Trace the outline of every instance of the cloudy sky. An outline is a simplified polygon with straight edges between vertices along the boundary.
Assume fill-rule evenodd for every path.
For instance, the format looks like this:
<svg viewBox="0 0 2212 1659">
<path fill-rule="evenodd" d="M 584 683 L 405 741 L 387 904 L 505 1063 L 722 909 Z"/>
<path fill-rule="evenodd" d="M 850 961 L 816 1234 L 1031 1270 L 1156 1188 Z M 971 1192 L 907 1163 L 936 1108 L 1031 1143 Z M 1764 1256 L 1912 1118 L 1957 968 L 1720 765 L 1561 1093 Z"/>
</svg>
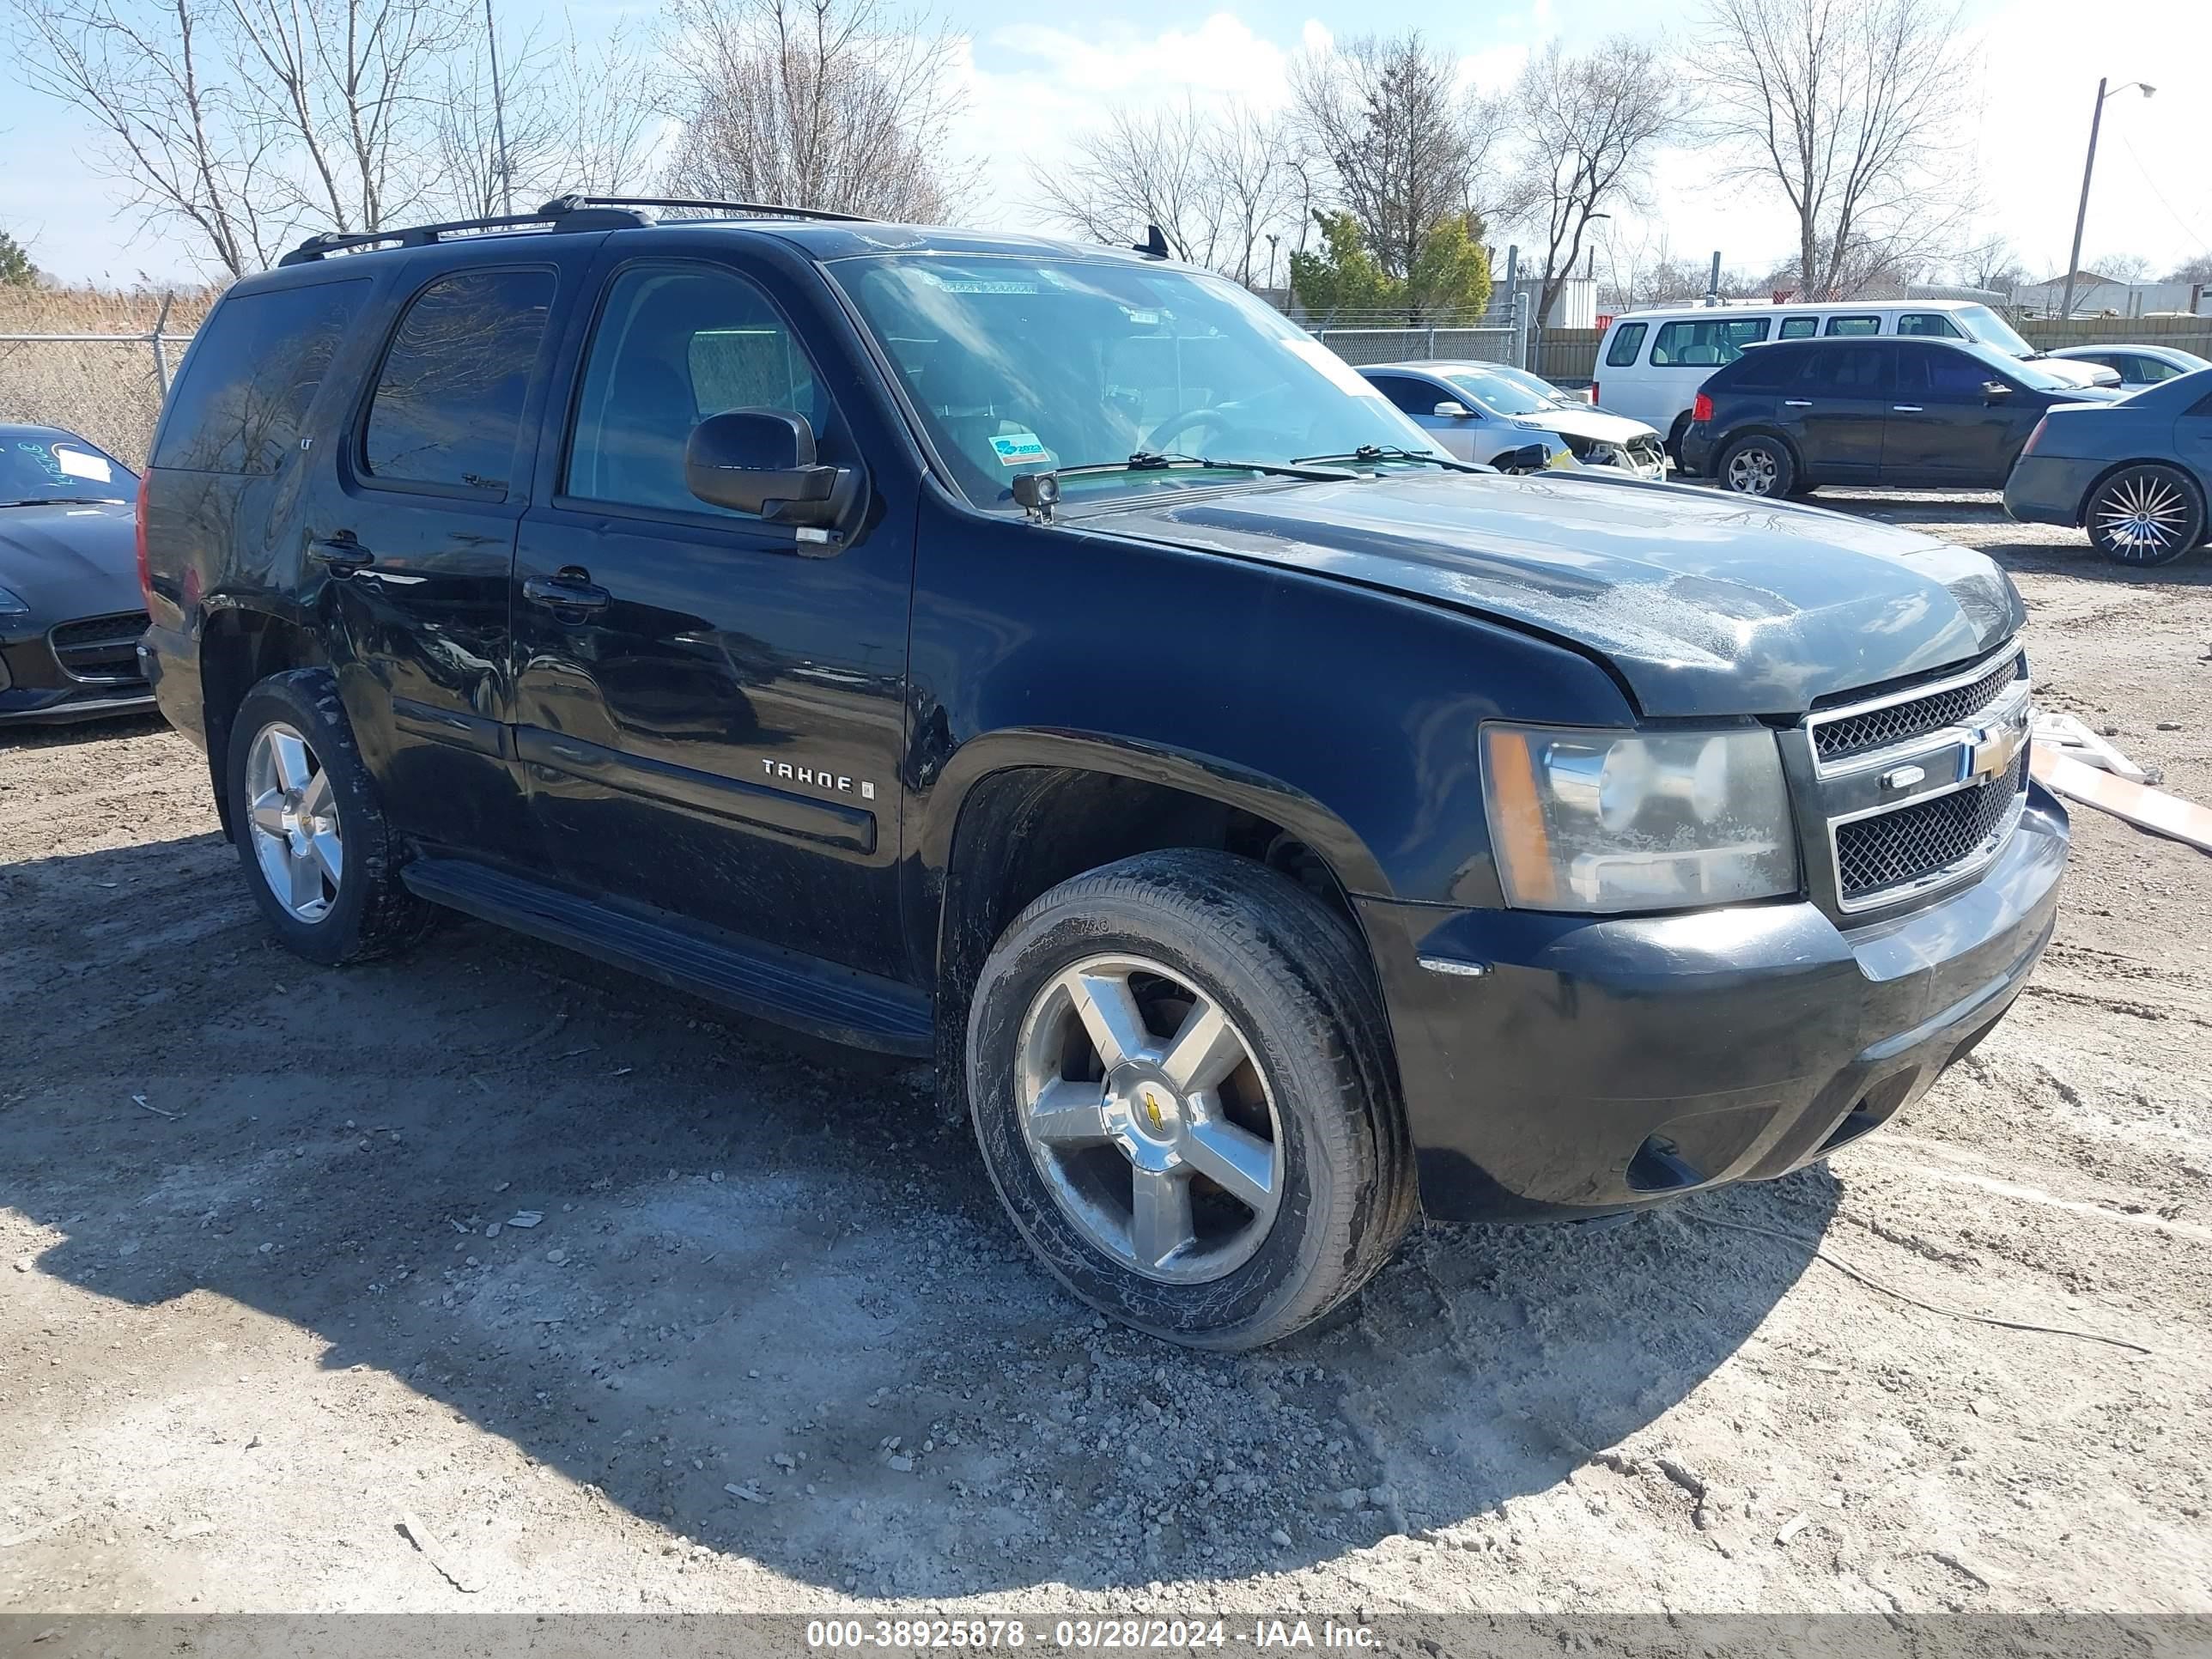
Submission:
<svg viewBox="0 0 2212 1659">
<path fill-rule="evenodd" d="M 1287 64 L 1305 40 L 1416 26 L 1458 57 L 1471 83 L 1492 90 L 1508 85 L 1531 50 L 1556 37 L 1574 50 L 1615 33 L 1682 34 L 1689 9 L 1632 0 L 1421 0 L 1380 7 L 1340 0 L 1238 0 L 1215 7 L 1159 0 L 1085 0 L 1077 5 L 1008 7 L 1000 0 L 950 0 L 937 9 L 967 39 L 969 104 L 961 142 L 982 165 L 983 188 L 969 217 L 984 225 L 1036 224 L 1030 168 L 1059 159 L 1090 112 L 1113 102 L 1233 96 L 1264 108 L 1284 101 Z M 1966 0 L 1974 68 L 1958 88 L 1988 233 L 2008 237 L 2037 276 L 2063 270 L 2096 79 L 2152 81 L 2161 89 L 2149 102 L 2130 93 L 2108 104 L 2083 258 L 2139 253 L 2160 270 L 2212 248 L 2212 0 L 2130 0 L 2106 10 L 2067 0 Z M 27 243 L 40 266 L 65 279 L 129 283 L 189 276 L 190 253 L 121 208 L 122 192 L 87 160 L 92 137 L 76 115 L 35 97 L 0 63 L 0 224 Z M 1659 159 L 1652 213 L 1623 231 L 1700 260 L 1718 248 L 1731 268 L 1765 270 L 1790 254 L 1792 223 L 1772 191 L 1717 183 L 1709 158 L 1674 151 Z M 647 8 L 619 0 L 578 0 L 568 8 L 582 33 Z M 499 0 L 504 21 L 561 10 L 558 0 Z"/>
</svg>

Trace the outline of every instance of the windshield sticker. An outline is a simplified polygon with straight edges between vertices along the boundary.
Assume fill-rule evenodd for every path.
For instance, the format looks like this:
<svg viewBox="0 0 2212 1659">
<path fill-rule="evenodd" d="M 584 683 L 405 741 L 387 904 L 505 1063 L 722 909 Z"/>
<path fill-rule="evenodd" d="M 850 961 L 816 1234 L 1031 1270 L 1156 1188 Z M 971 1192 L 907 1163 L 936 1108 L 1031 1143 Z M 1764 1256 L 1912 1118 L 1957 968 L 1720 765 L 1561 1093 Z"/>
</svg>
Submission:
<svg viewBox="0 0 2212 1659">
<path fill-rule="evenodd" d="M 1381 399 L 1382 393 L 1324 344 L 1311 338 L 1285 339 L 1285 348 L 1307 361 L 1340 389 L 1354 395 Z"/>
<path fill-rule="evenodd" d="M 102 483 L 112 482 L 112 470 L 109 463 L 101 458 L 58 447 L 52 453 L 63 476 Z"/>
<path fill-rule="evenodd" d="M 946 277 L 925 269 L 917 273 L 925 283 L 947 293 L 992 295 L 1035 295 L 1040 290 L 1036 282 L 970 277 Z"/>
<path fill-rule="evenodd" d="M 993 436 L 989 441 L 1003 467 L 1049 465 L 1049 453 L 1035 434 L 1024 430 Z"/>
</svg>

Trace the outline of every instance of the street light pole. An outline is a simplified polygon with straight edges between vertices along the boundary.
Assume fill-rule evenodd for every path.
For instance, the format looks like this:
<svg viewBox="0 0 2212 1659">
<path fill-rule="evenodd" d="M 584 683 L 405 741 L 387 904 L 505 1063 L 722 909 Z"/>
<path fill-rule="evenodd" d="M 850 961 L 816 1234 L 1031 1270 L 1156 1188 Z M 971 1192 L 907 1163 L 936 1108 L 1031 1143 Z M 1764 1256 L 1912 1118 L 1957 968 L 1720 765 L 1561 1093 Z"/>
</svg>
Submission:
<svg viewBox="0 0 2212 1659">
<path fill-rule="evenodd" d="M 2106 77 L 2100 80 L 2084 169 L 2084 173 L 2068 270 L 2065 273 L 2061 320 L 2070 319 L 2076 275 L 2079 270 L 2087 208 L 2100 125 L 2103 102 L 2115 93 L 2139 88 L 2147 100 L 2154 94 L 2155 88 L 2146 82 L 2131 82 L 2108 93 Z"/>
</svg>

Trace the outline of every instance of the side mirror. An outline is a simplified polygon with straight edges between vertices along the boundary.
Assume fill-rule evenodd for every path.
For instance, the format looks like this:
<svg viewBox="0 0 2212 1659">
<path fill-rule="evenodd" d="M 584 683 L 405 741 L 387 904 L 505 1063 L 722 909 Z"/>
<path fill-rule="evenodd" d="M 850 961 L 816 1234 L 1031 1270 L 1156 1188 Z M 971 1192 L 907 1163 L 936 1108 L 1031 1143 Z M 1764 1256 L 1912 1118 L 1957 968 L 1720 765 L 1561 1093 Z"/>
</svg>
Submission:
<svg viewBox="0 0 2212 1659">
<path fill-rule="evenodd" d="M 803 527 L 824 527 L 836 524 L 849 508 L 859 483 L 854 471 L 817 463 L 815 434 L 805 416 L 785 410 L 738 410 L 712 416 L 695 427 L 685 446 L 684 477 L 692 495 L 710 504 L 759 516 L 766 522 Z"/>
<path fill-rule="evenodd" d="M 2001 401 L 2013 395 L 2014 390 L 2008 383 L 1992 380 L 1985 382 L 1983 389 L 1986 401 L 1992 403 Z"/>
<path fill-rule="evenodd" d="M 1462 403 L 1455 400 L 1444 400 L 1437 403 L 1431 410 L 1433 417 L 1449 419 L 1474 419 L 1474 411 Z"/>
<path fill-rule="evenodd" d="M 1498 471 L 1516 475 L 1527 475 L 1547 470 L 1548 464 L 1547 450 L 1542 443 L 1536 443 L 1499 453 L 1489 464 Z"/>
</svg>

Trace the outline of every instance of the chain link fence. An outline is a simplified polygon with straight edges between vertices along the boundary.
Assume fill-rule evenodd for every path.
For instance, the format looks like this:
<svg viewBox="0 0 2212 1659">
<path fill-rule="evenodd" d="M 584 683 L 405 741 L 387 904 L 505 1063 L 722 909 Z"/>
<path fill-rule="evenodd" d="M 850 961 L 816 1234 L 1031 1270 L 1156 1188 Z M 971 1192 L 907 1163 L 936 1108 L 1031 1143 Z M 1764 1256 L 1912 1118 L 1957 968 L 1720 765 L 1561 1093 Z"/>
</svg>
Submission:
<svg viewBox="0 0 2212 1659">
<path fill-rule="evenodd" d="M 1410 324 L 1394 319 L 1334 317 L 1319 325 L 1309 319 L 1305 326 L 1346 362 L 1355 366 L 1422 360 L 1484 361 L 1519 368 L 1528 367 L 1529 333 L 1527 295 L 1516 294 L 1510 307 L 1501 307 L 1479 317 Z"/>
<path fill-rule="evenodd" d="M 169 296 L 89 296 L 65 293 L 36 297 L 35 303 L 0 305 L 0 421 L 57 426 L 84 437 L 135 468 L 143 466 L 168 380 L 209 301 L 203 296 L 176 301 Z M 97 325 L 69 328 L 70 321 Z"/>
</svg>

